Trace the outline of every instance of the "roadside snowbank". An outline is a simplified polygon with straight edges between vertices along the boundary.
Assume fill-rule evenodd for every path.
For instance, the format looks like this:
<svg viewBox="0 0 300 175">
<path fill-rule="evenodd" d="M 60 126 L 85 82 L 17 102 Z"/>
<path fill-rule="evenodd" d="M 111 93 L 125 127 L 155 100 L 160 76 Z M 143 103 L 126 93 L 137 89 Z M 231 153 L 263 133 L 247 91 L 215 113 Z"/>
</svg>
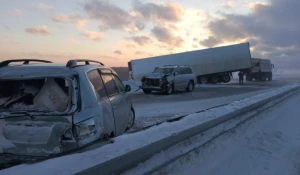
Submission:
<svg viewBox="0 0 300 175">
<path fill-rule="evenodd" d="M 0 174 L 6 175 L 15 174 L 44 174 L 42 175 L 51 174 L 74 174 L 125 154 L 135 150 L 143 148 L 145 146 L 171 136 L 176 135 L 181 132 L 183 132 L 191 128 L 225 115 L 273 96 L 300 86 L 300 84 L 296 84 L 294 85 L 286 86 L 266 93 L 242 100 L 234 102 L 226 106 L 213 109 L 200 113 L 191 114 L 177 122 L 169 123 L 164 123 L 147 130 L 132 134 L 126 134 L 116 138 L 115 143 L 104 146 L 100 148 L 82 153 L 70 155 L 58 158 L 51 159 L 49 160 L 31 165 L 24 164 L 0 171 Z"/>
<path fill-rule="evenodd" d="M 300 150 L 299 149 L 300 145 L 299 132 L 299 127 L 300 119 L 298 115 L 300 103 L 300 94 L 297 93 L 279 105 L 253 119 L 243 126 L 236 128 L 233 132 L 229 132 L 211 142 L 205 146 L 197 148 L 155 173 L 153 174 L 158 174 L 165 172 L 164 174 L 178 175 L 183 174 L 207 174 L 211 175 L 228 174 L 241 174 L 246 175 L 257 174 L 284 175 L 282 174 L 299 175 L 299 166 L 300 162 L 299 157 Z M 135 173 L 130 172 L 131 175 Z"/>
</svg>

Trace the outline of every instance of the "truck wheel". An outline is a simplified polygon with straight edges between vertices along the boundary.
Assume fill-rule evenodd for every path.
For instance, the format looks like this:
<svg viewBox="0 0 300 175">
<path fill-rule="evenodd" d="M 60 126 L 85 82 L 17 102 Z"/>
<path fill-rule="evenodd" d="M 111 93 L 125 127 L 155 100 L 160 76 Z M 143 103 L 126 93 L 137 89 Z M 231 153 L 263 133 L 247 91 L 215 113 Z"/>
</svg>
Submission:
<svg viewBox="0 0 300 175">
<path fill-rule="evenodd" d="M 169 87 L 168 85 L 164 91 L 165 94 L 168 95 L 172 94 L 173 92 L 173 85 L 169 85 Z"/>
<path fill-rule="evenodd" d="M 226 74 L 222 76 L 222 81 L 223 83 L 227 83 L 230 82 L 231 79 L 229 75 L 227 74 Z"/>
<path fill-rule="evenodd" d="M 201 76 L 199 79 L 199 83 L 202 84 L 207 84 L 208 82 L 208 78 L 205 76 Z"/>
<path fill-rule="evenodd" d="M 211 82 L 214 84 L 218 83 L 219 81 L 219 77 L 217 76 L 212 76 L 211 78 Z"/>
<path fill-rule="evenodd" d="M 272 73 L 270 73 L 268 79 L 268 81 L 272 81 Z"/>
<path fill-rule="evenodd" d="M 194 89 L 194 82 L 193 81 L 189 81 L 188 85 L 186 89 L 187 92 L 192 92 Z"/>
<path fill-rule="evenodd" d="M 143 92 L 146 94 L 150 94 L 152 91 L 153 90 L 147 89 L 143 89 Z"/>
</svg>

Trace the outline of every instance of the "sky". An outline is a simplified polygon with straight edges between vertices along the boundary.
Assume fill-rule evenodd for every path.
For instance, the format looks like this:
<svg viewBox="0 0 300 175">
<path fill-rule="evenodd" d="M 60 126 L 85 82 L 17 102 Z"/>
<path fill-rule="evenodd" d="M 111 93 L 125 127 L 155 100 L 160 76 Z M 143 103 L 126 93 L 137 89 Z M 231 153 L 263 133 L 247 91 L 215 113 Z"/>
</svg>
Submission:
<svg viewBox="0 0 300 175">
<path fill-rule="evenodd" d="M 300 12 L 298 8 L 300 4 L 300 0 L 213 0 L 209 1 L 189 0 L 74 0 L 70 1 L 52 0 L 39 0 L 35 1 L 27 0 L 10 0 L 0 6 L 0 60 L 27 58 L 45 59 L 60 63 L 66 63 L 69 59 L 82 58 L 98 60 L 109 66 L 115 67 L 126 66 L 128 61 L 136 59 L 168 54 L 202 49 L 245 42 L 250 42 L 251 56 L 270 59 L 281 68 L 300 68 L 300 25 L 299 20 Z"/>
</svg>

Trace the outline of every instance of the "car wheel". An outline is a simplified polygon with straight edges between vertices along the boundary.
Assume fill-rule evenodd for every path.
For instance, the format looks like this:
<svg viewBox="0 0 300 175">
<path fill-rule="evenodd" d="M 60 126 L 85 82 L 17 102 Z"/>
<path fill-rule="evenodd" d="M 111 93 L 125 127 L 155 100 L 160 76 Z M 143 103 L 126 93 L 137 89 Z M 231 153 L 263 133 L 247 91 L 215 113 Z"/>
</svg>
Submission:
<svg viewBox="0 0 300 175">
<path fill-rule="evenodd" d="M 134 124 L 135 120 L 135 112 L 133 108 L 131 108 L 130 113 L 128 124 L 127 128 L 126 126 L 126 131 L 132 128 Z"/>
<path fill-rule="evenodd" d="M 189 81 L 188 85 L 186 89 L 187 92 L 192 92 L 194 89 L 194 85 L 193 81 Z"/>
<path fill-rule="evenodd" d="M 173 87 L 174 86 L 170 85 L 166 87 L 165 92 L 166 95 L 169 95 L 173 93 Z"/>
<path fill-rule="evenodd" d="M 152 91 L 153 90 L 147 89 L 143 89 L 143 92 L 146 94 L 150 94 Z"/>
</svg>

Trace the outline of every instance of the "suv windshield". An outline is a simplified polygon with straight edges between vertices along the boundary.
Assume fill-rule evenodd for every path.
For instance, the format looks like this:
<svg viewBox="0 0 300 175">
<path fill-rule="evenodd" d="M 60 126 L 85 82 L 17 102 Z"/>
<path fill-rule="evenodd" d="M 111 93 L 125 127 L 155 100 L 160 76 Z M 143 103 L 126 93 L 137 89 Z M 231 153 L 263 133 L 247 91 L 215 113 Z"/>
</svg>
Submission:
<svg viewBox="0 0 300 175">
<path fill-rule="evenodd" d="M 167 75 L 169 75 L 173 73 L 174 69 L 175 68 L 158 68 L 154 70 L 154 73 L 161 73 Z"/>
</svg>

